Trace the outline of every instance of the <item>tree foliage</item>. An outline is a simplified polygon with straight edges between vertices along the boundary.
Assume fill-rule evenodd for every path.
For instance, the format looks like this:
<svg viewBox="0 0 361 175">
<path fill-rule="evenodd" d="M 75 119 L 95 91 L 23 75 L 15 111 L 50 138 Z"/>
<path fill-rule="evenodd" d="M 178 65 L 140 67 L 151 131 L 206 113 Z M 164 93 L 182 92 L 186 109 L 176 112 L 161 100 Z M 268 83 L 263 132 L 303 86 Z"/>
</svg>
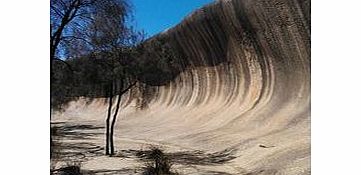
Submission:
<svg viewBox="0 0 361 175">
<path fill-rule="evenodd" d="M 52 90 L 53 107 L 57 109 L 67 102 L 78 97 L 108 97 L 107 92 L 109 83 L 113 78 L 116 80 L 129 78 L 126 83 L 131 85 L 130 81 L 135 80 L 148 85 L 162 85 L 175 78 L 181 67 L 177 52 L 172 47 L 169 43 L 169 41 L 163 40 L 153 39 L 137 45 L 136 47 L 128 47 L 118 48 L 119 50 L 114 53 L 104 52 L 95 53 L 87 55 L 74 59 L 69 59 L 65 61 L 71 66 L 74 71 L 70 71 L 63 63 L 54 63 L 54 69 L 53 69 L 55 78 L 52 82 L 53 89 Z M 113 95 L 119 94 L 120 89 L 115 89 Z M 114 70 L 110 71 L 111 65 L 114 65 Z"/>
<path fill-rule="evenodd" d="M 54 59 L 62 57 L 67 58 L 72 57 L 76 57 L 88 54 L 98 50 L 102 45 L 101 49 L 105 49 L 109 44 L 116 45 L 125 44 L 126 40 L 129 35 L 129 29 L 126 24 L 126 20 L 130 15 L 130 4 L 125 0 L 51 0 L 51 8 L 50 12 L 51 24 L 51 36 L 50 40 L 51 52 L 51 59 Z M 115 39 L 110 43 L 107 41 L 110 37 Z"/>
<path fill-rule="evenodd" d="M 51 24 L 50 49 L 51 67 L 51 78 L 52 82 L 51 86 L 52 106 L 56 107 L 78 96 L 105 96 L 106 93 L 104 89 L 109 89 L 108 86 L 118 79 L 132 76 L 129 67 L 131 67 L 131 54 L 133 46 L 141 42 L 144 35 L 142 33 L 134 31 L 127 23 L 131 13 L 131 9 L 127 0 L 51 0 L 51 8 L 50 12 Z"/>
</svg>

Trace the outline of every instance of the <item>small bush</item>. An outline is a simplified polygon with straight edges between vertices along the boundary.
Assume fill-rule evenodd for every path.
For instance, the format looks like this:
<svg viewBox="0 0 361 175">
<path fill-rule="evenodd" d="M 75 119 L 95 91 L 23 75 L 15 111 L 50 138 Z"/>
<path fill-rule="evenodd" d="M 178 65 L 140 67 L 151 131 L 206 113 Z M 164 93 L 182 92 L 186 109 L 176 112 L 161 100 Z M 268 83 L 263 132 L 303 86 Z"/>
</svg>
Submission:
<svg viewBox="0 0 361 175">
<path fill-rule="evenodd" d="M 58 169 L 52 170 L 50 174 L 53 175 L 83 175 L 83 173 L 81 171 L 80 164 L 76 163 L 68 163 L 67 166 L 63 167 Z"/>
<path fill-rule="evenodd" d="M 173 175 L 177 174 L 170 171 L 171 167 L 171 163 L 169 159 L 165 155 L 162 150 L 161 150 L 157 148 L 152 148 L 146 158 L 150 161 L 144 169 L 144 171 L 143 175 Z"/>
<path fill-rule="evenodd" d="M 67 166 L 69 167 L 62 168 L 61 171 L 61 175 L 81 175 L 82 173 L 80 171 L 80 167 L 78 166 Z"/>
</svg>

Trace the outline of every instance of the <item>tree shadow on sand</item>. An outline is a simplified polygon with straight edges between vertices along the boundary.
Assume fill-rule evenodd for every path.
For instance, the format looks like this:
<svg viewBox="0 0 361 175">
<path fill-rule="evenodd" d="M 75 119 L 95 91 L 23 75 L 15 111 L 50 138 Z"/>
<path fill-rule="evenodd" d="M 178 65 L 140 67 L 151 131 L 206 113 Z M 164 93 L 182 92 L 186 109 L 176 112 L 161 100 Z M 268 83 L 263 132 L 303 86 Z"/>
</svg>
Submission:
<svg viewBox="0 0 361 175">
<path fill-rule="evenodd" d="M 228 162 L 236 158 L 235 154 L 237 150 L 233 149 L 226 149 L 224 150 L 219 152 L 209 153 L 205 153 L 207 152 L 196 150 L 198 151 L 187 151 L 168 153 L 164 153 L 166 157 L 168 157 L 171 161 L 173 163 L 184 165 L 214 165 L 223 164 Z M 149 156 L 148 156 L 151 152 L 147 150 L 145 151 L 140 151 L 136 152 L 137 157 L 139 157 L 141 161 L 142 160 L 147 160 Z"/>
<path fill-rule="evenodd" d="M 124 169 L 112 170 L 103 169 L 99 170 L 88 170 L 84 171 L 83 175 L 111 175 L 128 174 L 136 174 L 140 172 L 141 171 L 139 168 L 139 170 L 128 168 L 122 168 Z"/>
<path fill-rule="evenodd" d="M 162 153 L 171 166 L 174 165 L 181 165 L 187 167 L 191 167 L 200 171 L 203 173 L 211 175 L 227 175 L 230 173 L 214 171 L 208 171 L 200 170 L 195 166 L 212 166 L 223 165 L 236 158 L 235 154 L 237 150 L 235 149 L 226 149 L 218 152 L 211 153 L 207 153 L 203 151 L 184 151 L 176 152 Z M 141 161 L 146 165 L 150 162 L 154 161 L 154 148 L 148 150 L 121 150 L 116 156 L 124 158 L 132 158 Z M 173 174 L 179 174 L 178 172 Z M 177 171 L 176 169 L 173 170 Z"/>
<path fill-rule="evenodd" d="M 103 135 L 103 133 L 102 129 L 104 129 L 104 127 L 85 124 L 79 125 L 66 123 L 64 122 L 60 122 L 56 123 L 52 123 L 51 126 L 52 136 L 57 137 L 61 139 L 72 140 L 85 140 L 92 139 L 97 136 L 102 135 Z"/>
<path fill-rule="evenodd" d="M 100 156 L 104 156 L 104 147 L 91 143 L 92 139 L 103 136 L 104 132 L 104 127 L 84 124 L 78 125 L 67 123 L 51 123 L 52 144 L 52 161 L 55 162 L 59 161 L 66 162 L 85 162 L 92 158 Z M 197 166 L 216 166 L 225 164 L 236 158 L 237 149 L 233 148 L 230 148 L 217 152 L 210 153 L 198 150 L 192 151 L 164 152 L 164 156 L 168 159 L 171 165 L 179 165 L 195 169 L 200 172 L 211 175 L 230 174 L 225 172 L 199 170 Z M 131 149 L 127 150 L 120 150 L 113 157 L 132 159 L 141 162 L 145 165 L 152 161 L 152 149 L 146 150 L 138 150 Z M 84 174 L 95 175 L 102 174 L 106 175 L 125 174 L 138 174 L 144 171 L 144 167 L 135 167 L 131 168 L 125 168 L 114 170 L 105 169 L 95 170 L 83 170 Z"/>
<path fill-rule="evenodd" d="M 86 160 L 89 158 L 102 155 L 104 149 L 103 147 L 89 142 L 89 140 L 93 139 L 98 136 L 103 135 L 103 127 L 96 126 L 90 125 L 78 125 L 61 122 L 57 123 L 51 123 L 51 155 L 52 161 L 58 161 L 73 162 L 71 161 L 81 162 Z"/>
</svg>

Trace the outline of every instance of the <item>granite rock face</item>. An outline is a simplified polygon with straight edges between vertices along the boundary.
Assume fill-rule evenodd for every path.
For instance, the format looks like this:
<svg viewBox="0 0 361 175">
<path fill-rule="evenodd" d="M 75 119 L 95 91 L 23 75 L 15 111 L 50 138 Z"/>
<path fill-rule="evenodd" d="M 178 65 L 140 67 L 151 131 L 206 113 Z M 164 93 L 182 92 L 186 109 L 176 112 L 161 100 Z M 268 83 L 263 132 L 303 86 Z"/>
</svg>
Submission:
<svg viewBox="0 0 361 175">
<path fill-rule="evenodd" d="M 166 86 L 154 86 L 150 85 L 146 91 L 153 92 L 148 96 L 142 96 L 149 101 L 161 101 L 170 105 L 190 105 L 195 106 L 208 103 L 222 97 L 226 103 L 237 103 L 241 106 L 243 104 L 254 107 L 262 101 L 270 97 L 269 102 L 283 102 L 303 96 L 309 96 L 310 62 L 310 16 L 309 1 L 273 0 L 227 0 L 214 3 L 200 9 L 190 15 L 175 27 L 155 37 L 156 38 L 165 38 L 169 43 L 180 55 L 177 59 L 178 66 L 174 69 L 175 79 L 163 80 L 158 84 Z"/>
</svg>

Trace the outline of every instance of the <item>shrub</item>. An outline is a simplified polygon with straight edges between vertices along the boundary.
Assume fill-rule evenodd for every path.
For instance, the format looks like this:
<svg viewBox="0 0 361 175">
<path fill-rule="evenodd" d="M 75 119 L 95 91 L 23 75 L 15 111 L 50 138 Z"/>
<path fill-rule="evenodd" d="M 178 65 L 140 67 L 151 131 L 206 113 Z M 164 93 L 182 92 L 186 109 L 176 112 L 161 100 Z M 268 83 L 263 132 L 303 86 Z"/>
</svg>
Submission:
<svg viewBox="0 0 361 175">
<path fill-rule="evenodd" d="M 143 175 L 172 175 L 177 174 L 170 171 L 172 165 L 169 159 L 163 152 L 163 151 L 158 148 L 152 148 L 149 153 L 146 157 L 150 161 L 144 169 L 144 171 Z"/>
</svg>

